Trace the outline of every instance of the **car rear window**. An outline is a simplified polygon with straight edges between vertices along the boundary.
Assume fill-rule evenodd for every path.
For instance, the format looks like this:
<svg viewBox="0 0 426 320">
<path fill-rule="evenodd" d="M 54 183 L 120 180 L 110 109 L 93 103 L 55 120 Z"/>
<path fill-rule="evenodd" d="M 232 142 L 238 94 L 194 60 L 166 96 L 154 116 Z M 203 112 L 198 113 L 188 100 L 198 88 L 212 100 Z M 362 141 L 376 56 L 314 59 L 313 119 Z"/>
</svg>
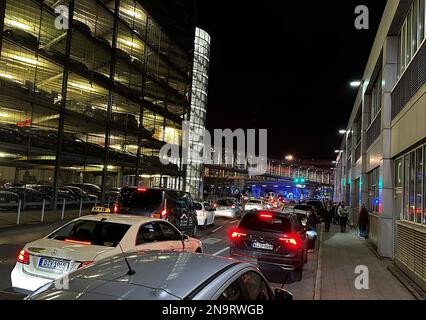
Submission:
<svg viewBox="0 0 426 320">
<path fill-rule="evenodd" d="M 300 210 L 307 211 L 312 210 L 312 206 L 308 205 L 297 205 L 293 208 L 296 210 Z"/>
<path fill-rule="evenodd" d="M 259 200 L 251 200 L 247 203 L 254 204 L 260 204 L 263 203 Z"/>
<path fill-rule="evenodd" d="M 148 189 L 144 191 L 139 191 L 136 189 L 125 189 L 120 192 L 118 203 L 125 207 L 132 208 L 136 208 L 142 210 L 154 210 L 158 208 L 161 204 L 163 200 L 163 192 L 159 190 L 152 190 Z"/>
<path fill-rule="evenodd" d="M 77 242 L 99 246 L 112 247 L 116 247 L 131 226 L 129 225 L 100 221 L 78 220 L 68 224 L 48 237 L 49 239 L 62 241 Z"/>
<path fill-rule="evenodd" d="M 269 232 L 278 233 L 290 233 L 292 230 L 291 221 L 287 217 L 277 216 L 272 214 L 272 218 L 265 218 L 260 214 L 246 214 L 242 220 L 239 226 L 240 228 L 253 231 Z"/>
<path fill-rule="evenodd" d="M 222 206 L 231 206 L 235 205 L 234 201 L 232 200 L 218 200 L 217 205 Z"/>
</svg>

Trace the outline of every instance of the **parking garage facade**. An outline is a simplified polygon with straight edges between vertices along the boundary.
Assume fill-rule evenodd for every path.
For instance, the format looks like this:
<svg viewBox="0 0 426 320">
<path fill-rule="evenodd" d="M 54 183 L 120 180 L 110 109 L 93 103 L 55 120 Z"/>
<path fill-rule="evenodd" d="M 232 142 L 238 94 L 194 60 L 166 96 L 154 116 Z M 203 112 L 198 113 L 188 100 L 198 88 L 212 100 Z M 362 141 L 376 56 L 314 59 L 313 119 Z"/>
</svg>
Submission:
<svg viewBox="0 0 426 320">
<path fill-rule="evenodd" d="M 190 109 L 191 76 L 193 59 L 192 49 L 195 30 L 186 18 L 177 35 L 162 26 L 176 26 L 179 19 L 159 21 L 168 18 L 155 11 L 156 4 L 147 0 L 148 12 L 143 1 L 121 0 L 68 0 L 62 1 L 44 0 L 4 0 L 0 6 L 0 98 L 0 186 L 34 184 L 54 186 L 56 196 L 58 187 L 73 183 L 90 183 L 100 186 L 102 199 L 107 190 L 124 185 L 139 185 L 183 188 L 184 175 L 180 159 L 175 159 L 171 165 L 162 165 L 159 159 L 159 150 L 166 143 L 182 146 L 182 121 Z M 176 5 L 174 13 L 185 12 L 184 6 Z"/>
</svg>

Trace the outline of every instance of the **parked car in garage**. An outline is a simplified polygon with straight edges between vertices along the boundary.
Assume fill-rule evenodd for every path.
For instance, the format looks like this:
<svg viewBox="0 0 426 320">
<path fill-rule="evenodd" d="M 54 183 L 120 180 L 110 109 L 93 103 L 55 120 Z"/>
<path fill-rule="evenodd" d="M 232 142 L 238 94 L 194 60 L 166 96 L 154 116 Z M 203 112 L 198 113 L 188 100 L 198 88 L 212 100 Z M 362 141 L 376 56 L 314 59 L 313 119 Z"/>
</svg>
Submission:
<svg viewBox="0 0 426 320">
<path fill-rule="evenodd" d="M 31 188 L 25 187 L 13 187 L 6 190 L 8 191 L 17 194 L 22 202 L 24 207 L 37 207 L 41 206 L 44 199 L 48 200 L 47 199 L 47 196 L 41 192 Z"/>
<path fill-rule="evenodd" d="M 101 188 L 98 186 L 93 184 L 87 183 L 74 183 L 72 184 L 68 184 L 65 186 L 72 186 L 77 187 L 84 191 L 84 192 L 88 194 L 96 197 L 99 199 L 101 195 Z"/>
<path fill-rule="evenodd" d="M 272 288 L 259 269 L 250 264 L 230 259 L 186 252 L 156 252 L 133 252 L 118 255 L 72 273 L 69 277 L 68 288 L 64 289 L 57 289 L 53 283 L 46 284 L 28 296 L 26 300 L 183 300 L 212 300 L 241 302 L 245 301 L 292 300 L 292 294 L 281 288 Z M 179 276 L 171 276 L 177 272 Z"/>
<path fill-rule="evenodd" d="M 12 192 L 6 191 L 0 191 L 0 210 L 8 210 L 13 209 L 17 207 L 19 203 L 19 198 L 18 194 Z"/>
<path fill-rule="evenodd" d="M 178 252 L 194 252 L 201 253 L 203 248 L 201 241 L 185 236 L 167 221 L 143 217 L 119 215 L 92 215 L 75 219 L 44 238 L 26 244 L 18 255 L 16 264 L 11 274 L 12 287 L 17 291 L 30 292 L 71 272 L 122 252 L 137 250 L 174 250 Z"/>
<path fill-rule="evenodd" d="M 61 188 L 64 190 L 71 192 L 75 201 L 80 201 L 81 199 L 85 202 L 95 203 L 98 198 L 94 195 L 89 194 L 80 188 L 76 186 L 71 185 L 69 186 L 65 186 Z"/>
</svg>

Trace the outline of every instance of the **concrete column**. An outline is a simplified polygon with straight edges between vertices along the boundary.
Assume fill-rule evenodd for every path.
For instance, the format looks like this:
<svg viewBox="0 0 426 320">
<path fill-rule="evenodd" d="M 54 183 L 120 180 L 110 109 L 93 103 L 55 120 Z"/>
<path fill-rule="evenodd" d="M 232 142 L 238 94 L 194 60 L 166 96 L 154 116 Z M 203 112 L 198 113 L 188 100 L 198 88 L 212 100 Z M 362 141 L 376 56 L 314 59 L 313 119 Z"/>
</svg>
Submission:
<svg viewBox="0 0 426 320">
<path fill-rule="evenodd" d="M 383 158 L 380 164 L 379 191 L 379 214 L 380 212 L 379 225 L 378 253 L 382 256 L 392 258 L 394 253 L 394 227 L 393 192 L 393 161 L 391 158 L 391 95 L 392 89 L 396 82 L 397 76 L 397 64 L 398 42 L 397 37 L 388 37 L 384 47 L 383 60 L 383 83 L 382 110 L 382 130 L 383 152 Z"/>
</svg>

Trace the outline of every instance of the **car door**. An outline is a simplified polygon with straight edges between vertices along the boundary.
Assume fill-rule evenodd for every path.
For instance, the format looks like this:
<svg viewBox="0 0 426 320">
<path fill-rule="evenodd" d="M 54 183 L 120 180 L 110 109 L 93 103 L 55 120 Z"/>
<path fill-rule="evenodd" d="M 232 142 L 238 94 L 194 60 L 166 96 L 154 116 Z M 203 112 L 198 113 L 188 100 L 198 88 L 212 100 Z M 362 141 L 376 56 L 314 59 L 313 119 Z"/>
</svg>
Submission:
<svg viewBox="0 0 426 320">
<path fill-rule="evenodd" d="M 166 243 L 161 229 L 157 222 L 149 222 L 141 225 L 137 234 L 135 244 L 137 250 L 162 250 L 170 244 Z"/>
<path fill-rule="evenodd" d="M 163 239 L 165 239 L 161 242 L 164 244 L 164 248 L 162 250 L 180 251 L 184 251 L 184 245 L 182 235 L 175 227 L 170 224 L 166 222 L 157 222 L 160 227 L 161 231 L 163 235 Z"/>
<path fill-rule="evenodd" d="M 209 225 L 214 224 L 215 213 L 213 209 L 210 205 L 209 203 L 204 203 L 203 206 L 203 208 L 207 215 L 207 224 Z"/>
</svg>

